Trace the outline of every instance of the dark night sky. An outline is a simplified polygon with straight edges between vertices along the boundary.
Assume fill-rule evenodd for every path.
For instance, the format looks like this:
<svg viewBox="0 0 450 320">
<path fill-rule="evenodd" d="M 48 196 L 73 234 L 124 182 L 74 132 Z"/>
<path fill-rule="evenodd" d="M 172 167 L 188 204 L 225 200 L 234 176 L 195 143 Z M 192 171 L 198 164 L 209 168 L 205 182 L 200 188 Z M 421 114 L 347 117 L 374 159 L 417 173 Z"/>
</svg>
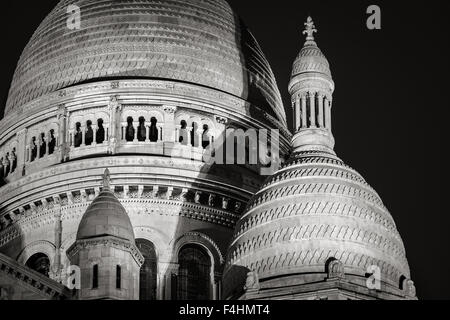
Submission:
<svg viewBox="0 0 450 320">
<path fill-rule="evenodd" d="M 442 208 L 444 197 L 444 137 L 447 121 L 445 111 L 449 106 L 445 77 L 449 72 L 449 39 L 446 14 L 450 12 L 449 1 L 353 1 L 281 0 L 275 1 L 229 0 L 259 41 L 274 70 L 286 106 L 290 106 L 287 89 L 292 63 L 304 41 L 301 31 L 307 15 L 311 13 L 319 31 L 316 40 L 330 62 L 336 86 L 334 98 L 333 123 L 337 154 L 361 173 L 378 192 L 393 215 L 405 244 L 413 278 L 420 299 L 450 299 L 448 274 L 450 263 L 449 211 Z M 0 108 L 5 105 L 10 82 L 17 62 L 22 50 L 38 25 L 57 2 L 53 0 L 12 1 L 2 7 L 2 66 Z M 366 9 L 372 3 L 382 7 L 382 31 L 369 31 L 366 27 Z"/>
</svg>

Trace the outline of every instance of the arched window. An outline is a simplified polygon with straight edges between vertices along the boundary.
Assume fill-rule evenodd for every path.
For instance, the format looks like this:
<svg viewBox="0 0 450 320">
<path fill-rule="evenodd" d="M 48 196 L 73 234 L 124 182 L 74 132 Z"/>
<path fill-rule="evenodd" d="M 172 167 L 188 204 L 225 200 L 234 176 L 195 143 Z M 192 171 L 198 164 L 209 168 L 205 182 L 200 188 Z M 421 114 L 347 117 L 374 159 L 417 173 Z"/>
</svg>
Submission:
<svg viewBox="0 0 450 320">
<path fill-rule="evenodd" d="M 76 123 L 76 126 L 74 138 L 74 147 L 77 148 L 81 146 L 82 142 L 82 136 L 81 127 L 81 123 Z"/>
<path fill-rule="evenodd" d="M 13 149 L 11 153 L 10 159 L 11 165 L 11 171 L 9 172 L 14 173 L 17 167 L 17 163 L 16 148 L 13 148 Z"/>
<path fill-rule="evenodd" d="M 103 144 L 105 140 L 105 130 L 103 125 L 104 123 L 103 119 L 98 119 L 97 121 L 97 125 L 96 142 L 98 144 Z"/>
<path fill-rule="evenodd" d="M 147 138 L 147 135 L 145 123 L 145 119 L 144 117 L 140 117 L 139 119 L 138 136 L 138 141 L 141 142 L 145 142 Z"/>
<path fill-rule="evenodd" d="M 133 119 L 132 117 L 128 117 L 127 121 L 126 134 L 126 141 L 128 142 L 132 142 L 134 141 L 135 133 L 135 129 L 133 125 Z"/>
<path fill-rule="evenodd" d="M 159 132 L 157 126 L 157 119 L 153 117 L 151 118 L 150 135 L 150 141 L 153 142 L 157 142 L 158 140 Z"/>
<path fill-rule="evenodd" d="M 192 129 L 190 135 L 191 133 L 191 145 L 194 147 L 198 147 L 199 145 L 198 137 L 197 132 L 198 128 L 198 124 L 194 122 L 192 125 Z"/>
<path fill-rule="evenodd" d="M 210 137 L 209 126 L 205 124 L 203 127 L 202 144 L 203 149 L 206 149 L 210 144 Z"/>
<path fill-rule="evenodd" d="M 27 263 L 26 261 L 26 266 L 35 271 L 47 277 L 49 277 L 50 265 L 50 261 L 47 255 L 46 255 L 42 253 L 36 253 L 28 259 Z"/>
<path fill-rule="evenodd" d="M 50 130 L 50 134 L 49 149 L 49 154 L 53 154 L 55 150 L 56 144 L 55 132 L 52 128 L 52 130 Z"/>
<path fill-rule="evenodd" d="M 122 269 L 120 265 L 117 265 L 116 268 L 116 289 L 119 289 L 119 291 L 122 287 Z"/>
<path fill-rule="evenodd" d="M 157 258 L 155 249 L 154 245 L 150 242 L 146 240 L 142 239 L 136 240 L 136 244 L 141 253 L 144 257 L 144 263 L 141 268 L 140 273 L 140 300 L 156 300 L 157 288 Z"/>
<path fill-rule="evenodd" d="M 183 145 L 187 145 L 188 141 L 188 135 L 187 126 L 187 122 L 184 120 L 182 120 L 180 124 L 181 127 L 180 134 L 179 142 L 183 144 Z"/>
<path fill-rule="evenodd" d="M 183 247 L 179 254 L 179 262 L 178 293 L 178 300 L 206 300 L 210 299 L 211 273 L 211 268 L 212 266 L 210 257 L 204 249 L 197 245 L 190 245 Z"/>
<path fill-rule="evenodd" d="M 40 147 L 40 151 L 39 158 L 43 158 L 45 156 L 46 152 L 47 145 L 45 137 L 45 133 L 41 133 Z"/>
<path fill-rule="evenodd" d="M 36 137 L 33 137 L 31 143 L 31 159 L 30 161 L 32 162 L 36 160 L 37 156 L 37 150 Z"/>
<path fill-rule="evenodd" d="M 85 141 L 85 145 L 88 146 L 92 145 L 94 138 L 94 133 L 92 127 L 92 121 L 88 120 L 86 124 L 86 130 Z"/>
<path fill-rule="evenodd" d="M 93 266 L 92 281 L 92 289 L 98 289 L 99 285 L 99 267 L 97 264 Z"/>
</svg>

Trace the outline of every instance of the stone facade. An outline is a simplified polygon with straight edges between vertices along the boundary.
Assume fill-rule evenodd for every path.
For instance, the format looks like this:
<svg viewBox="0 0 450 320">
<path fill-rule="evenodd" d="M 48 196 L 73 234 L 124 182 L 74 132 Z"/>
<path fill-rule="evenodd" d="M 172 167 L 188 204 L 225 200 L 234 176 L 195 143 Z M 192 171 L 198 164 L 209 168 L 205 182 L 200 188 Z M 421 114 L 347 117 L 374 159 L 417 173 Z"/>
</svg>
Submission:
<svg viewBox="0 0 450 320">
<path fill-rule="evenodd" d="M 13 80 L 4 118 L 0 123 L 0 252 L 26 269 L 37 267 L 55 282 L 69 286 L 74 265 L 81 269 L 81 287 L 75 299 L 156 299 L 287 298 L 338 297 L 342 296 L 392 298 L 415 296 L 402 243 L 392 219 L 378 196 L 355 171 L 345 166 L 335 155 L 331 124 L 332 95 L 334 87 L 328 62 L 314 41 L 310 28 L 307 43 L 295 63 L 290 89 L 296 121 L 295 136 L 291 136 L 275 78 L 255 39 L 224 0 L 154 1 L 95 1 L 76 1 L 81 8 L 81 29 L 67 29 L 65 7 L 75 1 L 61 1 L 40 26 L 25 49 Z M 280 158 L 284 159 L 294 147 L 294 154 L 284 167 L 264 184 L 263 165 L 219 165 L 206 161 L 220 149 L 227 129 L 258 130 L 280 129 Z M 83 218 L 105 191 L 104 170 L 109 169 L 108 191 L 116 200 L 110 209 L 121 207 L 130 223 L 126 228 L 130 237 L 121 237 L 120 233 L 100 232 L 93 237 L 82 237 L 84 230 L 116 230 L 118 220 L 107 224 L 93 213 L 92 220 Z M 361 271 L 368 264 L 381 262 L 385 289 L 377 296 L 366 292 L 362 284 L 365 278 Z M 329 274 L 325 271 L 332 256 L 342 263 Z M 98 267 L 98 286 L 93 286 L 94 265 Z M 313 274 L 311 278 L 294 276 L 293 271 Z M 116 286 L 120 270 L 120 291 Z M 309 283 L 324 280 L 316 287 Z"/>
<path fill-rule="evenodd" d="M 218 166 L 205 161 L 219 146 L 217 142 L 226 129 L 269 129 L 277 127 L 282 129 L 282 153 L 288 153 L 290 136 L 278 88 L 269 66 L 259 47 L 247 29 L 242 26 L 227 3 L 222 0 L 209 1 L 185 1 L 180 5 L 174 5 L 173 1 L 109 1 L 105 2 L 77 1 L 82 13 L 81 30 L 68 30 L 65 23 L 65 7 L 74 1 L 61 2 L 38 29 L 23 53 L 12 84 L 5 117 L 0 123 L 0 143 L 1 177 L 4 183 L 0 190 L 0 251 L 25 265 L 36 253 L 48 257 L 50 268 L 49 277 L 66 284 L 71 261 L 66 251 L 75 244 L 80 223 L 87 209 L 101 192 L 103 171 L 108 167 L 111 173 L 111 189 L 128 214 L 137 241 L 149 241 L 156 251 L 156 299 L 177 299 L 177 278 L 180 268 L 179 257 L 185 248 L 194 245 L 211 258 L 207 299 L 220 299 L 222 270 L 229 239 L 245 205 L 263 181 L 259 166 Z"/>
</svg>

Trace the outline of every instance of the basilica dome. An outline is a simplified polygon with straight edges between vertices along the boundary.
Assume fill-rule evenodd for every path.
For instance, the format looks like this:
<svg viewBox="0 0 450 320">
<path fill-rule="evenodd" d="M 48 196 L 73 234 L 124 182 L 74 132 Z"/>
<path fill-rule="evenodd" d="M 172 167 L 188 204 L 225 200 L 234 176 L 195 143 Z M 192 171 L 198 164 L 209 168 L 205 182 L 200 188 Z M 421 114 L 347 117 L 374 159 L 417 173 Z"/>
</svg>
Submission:
<svg viewBox="0 0 450 320">
<path fill-rule="evenodd" d="M 286 118 L 278 88 L 272 71 L 259 45 L 225 0 L 161 0 L 117 1 L 65 0 L 60 2 L 41 24 L 26 47 L 20 59 L 12 82 L 6 107 L 6 113 L 16 110 L 21 106 L 47 94 L 78 84 L 100 80 L 115 79 L 165 79 L 194 84 L 211 88 L 242 98 L 286 124 Z M 72 30 L 67 26 L 71 16 L 67 11 L 70 4 L 75 4 L 80 8 L 81 20 L 80 28 Z"/>
<path fill-rule="evenodd" d="M 403 243 L 398 232 L 394 221 L 379 196 L 356 171 L 347 166 L 334 154 L 319 151 L 296 152 L 282 169 L 268 179 L 261 189 L 249 203 L 246 212 L 237 224 L 236 231 L 229 250 L 224 279 L 232 279 L 239 277 L 239 268 L 258 273 L 260 280 L 283 282 L 281 278 L 296 275 L 296 281 L 304 283 L 318 281 L 326 277 L 327 261 L 336 260 L 341 262 L 349 280 L 364 283 L 366 274 L 371 266 L 380 267 L 382 282 L 397 289 L 402 280 L 411 277 Z M 234 288 L 227 288 L 227 293 L 233 292 Z M 243 279 L 233 283 L 242 283 Z"/>
<path fill-rule="evenodd" d="M 129 241 L 134 244 L 135 238 L 133 228 L 129 217 L 125 209 L 115 196 L 114 193 L 108 190 L 104 190 L 89 206 L 82 219 L 79 226 L 77 236 L 77 240 L 85 240 L 108 236 L 112 236 Z"/>
</svg>

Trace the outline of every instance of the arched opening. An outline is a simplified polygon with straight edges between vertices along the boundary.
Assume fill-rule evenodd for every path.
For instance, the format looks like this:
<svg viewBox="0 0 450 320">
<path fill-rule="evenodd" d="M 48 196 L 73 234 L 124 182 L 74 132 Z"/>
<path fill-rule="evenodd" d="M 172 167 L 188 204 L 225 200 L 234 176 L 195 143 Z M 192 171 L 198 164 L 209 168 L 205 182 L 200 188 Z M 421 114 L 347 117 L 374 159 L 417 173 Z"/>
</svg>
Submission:
<svg viewBox="0 0 450 320">
<path fill-rule="evenodd" d="M 94 140 L 94 132 L 92 128 L 92 121 L 88 120 L 86 124 L 86 130 L 85 141 L 85 145 L 88 146 L 92 145 L 92 144 Z"/>
<path fill-rule="evenodd" d="M 41 133 L 40 146 L 40 151 L 39 158 L 43 158 L 44 157 L 46 153 L 47 145 L 45 137 L 45 133 Z"/>
<path fill-rule="evenodd" d="M 306 98 L 306 110 L 307 124 L 306 128 L 310 128 L 312 123 L 312 119 L 311 118 L 312 114 L 311 109 L 311 100 L 309 96 L 307 100 Z"/>
<path fill-rule="evenodd" d="M 184 120 L 183 119 L 180 123 L 181 129 L 180 128 L 180 133 L 179 142 L 183 144 L 183 145 L 187 145 L 188 143 L 188 139 L 187 122 Z"/>
<path fill-rule="evenodd" d="M 132 117 L 128 117 L 127 121 L 126 134 L 126 141 L 128 142 L 132 142 L 134 141 L 135 133 L 135 129 L 133 125 L 133 119 Z"/>
<path fill-rule="evenodd" d="M 197 133 L 198 129 L 198 125 L 195 121 L 192 125 L 192 129 L 190 133 L 191 135 L 191 143 L 193 147 L 199 147 L 200 144 L 198 140 L 198 136 Z"/>
<path fill-rule="evenodd" d="M 202 144 L 203 149 L 206 149 L 210 144 L 210 137 L 209 126 L 205 124 L 203 127 Z"/>
<path fill-rule="evenodd" d="M 11 173 L 14 173 L 17 167 L 17 163 L 16 148 L 13 148 L 13 149 L 11 153 L 11 160 L 10 158 L 11 166 Z"/>
<path fill-rule="evenodd" d="M 99 144 L 103 144 L 105 140 L 105 135 L 104 120 L 102 119 L 98 119 L 97 122 L 96 143 Z"/>
<path fill-rule="evenodd" d="M 138 135 L 138 141 L 141 142 L 145 142 L 147 138 L 147 135 L 145 123 L 145 119 L 144 117 L 140 117 L 139 120 L 138 132 L 137 137 Z"/>
<path fill-rule="evenodd" d="M 42 253 L 37 253 L 30 257 L 26 263 L 26 266 L 35 271 L 47 277 L 49 277 L 50 265 L 50 260 L 48 256 Z"/>
<path fill-rule="evenodd" d="M 50 134 L 49 149 L 49 153 L 50 155 L 54 153 L 56 146 L 56 141 L 55 132 L 52 128 L 52 130 L 50 130 Z"/>
<path fill-rule="evenodd" d="M 82 142 L 82 136 L 81 127 L 81 123 L 77 122 L 79 123 L 76 123 L 75 133 L 74 138 L 74 147 L 77 148 L 81 146 Z"/>
<path fill-rule="evenodd" d="M 399 288 L 400 290 L 404 290 L 405 289 L 404 286 L 405 280 L 407 279 L 404 275 L 401 275 L 400 279 L 399 277 Z"/>
<path fill-rule="evenodd" d="M 140 300 L 156 300 L 157 296 L 157 258 L 156 251 L 154 245 L 150 241 L 142 239 L 137 239 L 136 244 L 141 253 L 144 257 L 144 263 L 140 270 L 140 283 L 139 287 L 140 291 Z"/>
<path fill-rule="evenodd" d="M 157 142 L 158 140 L 159 132 L 157 126 L 157 119 L 154 117 L 151 118 L 150 135 L 150 141 L 153 142 Z"/>
<path fill-rule="evenodd" d="M 211 270 L 212 266 L 211 259 L 207 252 L 201 247 L 197 245 L 188 245 L 183 247 L 179 254 L 179 269 L 177 297 L 180 300 L 206 300 L 210 299 L 211 275 Z"/>
<path fill-rule="evenodd" d="M 32 162 L 36 160 L 37 156 L 37 150 L 36 137 L 33 137 L 31 143 L 31 159 L 30 161 Z"/>
<path fill-rule="evenodd" d="M 116 268 L 116 289 L 118 289 L 118 290 L 122 289 L 122 267 L 119 265 L 117 265 Z"/>
<path fill-rule="evenodd" d="M 99 267 L 97 264 L 93 266 L 92 273 L 92 289 L 98 289 L 99 285 Z"/>
</svg>

